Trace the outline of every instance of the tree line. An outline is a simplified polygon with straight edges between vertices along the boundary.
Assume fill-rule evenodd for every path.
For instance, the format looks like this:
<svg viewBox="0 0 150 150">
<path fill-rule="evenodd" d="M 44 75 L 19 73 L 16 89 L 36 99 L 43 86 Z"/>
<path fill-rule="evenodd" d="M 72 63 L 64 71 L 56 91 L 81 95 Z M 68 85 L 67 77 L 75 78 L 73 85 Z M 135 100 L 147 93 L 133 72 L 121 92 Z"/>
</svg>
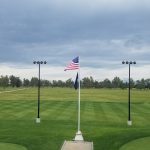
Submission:
<svg viewBox="0 0 150 150">
<path fill-rule="evenodd" d="M 91 77 L 84 77 L 81 81 L 81 88 L 119 88 L 123 89 L 128 88 L 128 81 L 124 81 L 122 80 L 118 77 L 114 77 L 114 79 L 112 80 L 107 79 L 107 78 L 102 81 L 98 81 L 93 79 L 93 77 L 89 76 Z M 33 77 L 29 80 L 24 78 L 23 80 L 18 77 L 17 77 L 13 75 L 9 76 L 0 76 L 0 87 L 6 88 L 7 87 L 37 87 L 38 85 L 38 79 L 37 77 Z M 74 84 L 74 80 L 73 82 L 72 79 L 69 79 L 65 81 L 59 80 L 51 80 L 53 81 L 46 80 L 42 80 L 40 81 L 40 85 L 43 87 L 67 87 L 72 88 Z M 133 79 L 130 80 L 131 88 L 142 89 L 150 89 L 150 79 L 143 79 L 145 78 L 138 80 L 134 81 Z"/>
</svg>

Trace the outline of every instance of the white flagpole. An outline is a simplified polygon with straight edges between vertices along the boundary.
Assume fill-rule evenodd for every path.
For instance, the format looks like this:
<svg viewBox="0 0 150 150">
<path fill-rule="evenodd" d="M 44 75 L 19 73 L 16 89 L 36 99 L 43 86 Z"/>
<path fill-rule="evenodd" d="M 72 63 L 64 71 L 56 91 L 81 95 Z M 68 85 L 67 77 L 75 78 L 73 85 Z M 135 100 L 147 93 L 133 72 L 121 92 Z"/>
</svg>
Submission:
<svg viewBox="0 0 150 150">
<path fill-rule="evenodd" d="M 78 131 L 80 131 L 80 64 L 79 62 L 79 66 L 78 77 L 78 81 L 79 85 L 78 94 Z"/>
<path fill-rule="evenodd" d="M 78 77 L 78 81 L 79 85 L 78 90 L 78 130 L 76 134 L 75 139 L 77 141 L 83 141 L 83 137 L 81 132 L 80 129 L 80 58 L 79 60 L 79 64 Z"/>
</svg>

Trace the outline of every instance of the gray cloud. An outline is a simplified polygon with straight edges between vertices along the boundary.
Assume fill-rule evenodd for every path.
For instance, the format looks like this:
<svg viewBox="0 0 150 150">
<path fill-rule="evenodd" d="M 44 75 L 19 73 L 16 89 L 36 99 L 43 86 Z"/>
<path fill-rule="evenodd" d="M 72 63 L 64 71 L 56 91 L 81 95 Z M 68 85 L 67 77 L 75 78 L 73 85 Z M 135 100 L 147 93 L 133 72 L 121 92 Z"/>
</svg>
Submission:
<svg viewBox="0 0 150 150">
<path fill-rule="evenodd" d="M 91 0 L 83 0 L 82 2 L 78 0 L 50 0 L 20 0 L 0 0 L 0 53 L 1 51 L 0 62 L 25 63 L 30 63 L 35 59 L 45 59 L 49 61 L 49 64 L 58 66 L 63 65 L 74 56 L 79 55 L 83 58 L 83 65 L 89 67 L 111 67 L 111 63 L 118 61 L 119 62 L 124 59 L 134 59 L 140 61 L 149 61 L 150 55 L 149 47 L 150 49 L 150 33 L 149 28 L 150 24 L 149 15 L 150 11 L 149 6 L 150 6 L 148 1 L 137 2 L 137 1 L 122 0 L 103 1 L 95 0 L 91 2 Z M 103 61 L 105 65 L 101 65 Z"/>
</svg>

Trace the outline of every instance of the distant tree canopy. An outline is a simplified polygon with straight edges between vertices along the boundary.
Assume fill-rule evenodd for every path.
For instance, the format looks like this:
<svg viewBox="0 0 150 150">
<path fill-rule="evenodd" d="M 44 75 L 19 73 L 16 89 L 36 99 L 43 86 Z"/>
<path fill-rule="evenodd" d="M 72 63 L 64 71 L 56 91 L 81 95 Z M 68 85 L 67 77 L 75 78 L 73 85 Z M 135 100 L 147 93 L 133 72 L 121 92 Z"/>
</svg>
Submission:
<svg viewBox="0 0 150 150">
<path fill-rule="evenodd" d="M 15 87 L 21 87 L 22 86 L 22 82 L 20 78 L 18 77 L 16 77 L 12 75 L 9 77 L 10 82 L 10 86 Z"/>
<path fill-rule="evenodd" d="M 84 77 L 81 81 L 81 88 L 119 88 L 123 89 L 128 88 L 128 82 L 126 81 L 121 80 L 119 77 L 114 77 L 113 80 L 111 80 L 107 79 L 107 78 L 102 81 L 100 81 L 94 80 L 92 76 L 88 77 Z M 20 78 L 13 75 L 9 76 L 5 75 L 7 76 L 0 76 L 0 87 L 6 88 L 7 87 L 37 87 L 38 85 L 38 79 L 37 77 L 33 77 L 29 80 L 30 79 L 25 79 L 25 77 L 22 81 Z M 71 80 L 73 79 L 69 79 L 65 81 L 59 80 L 51 80 L 53 81 L 46 80 L 42 80 L 41 78 L 40 84 L 41 86 L 46 87 L 66 87 L 71 88 L 73 87 L 74 81 Z M 134 81 L 132 78 L 130 81 L 131 85 L 131 88 L 142 89 L 150 89 L 150 79 L 143 79 Z"/>
<path fill-rule="evenodd" d="M 4 87 L 4 88 L 9 86 L 9 77 L 7 76 L 1 76 L 0 79 L 0 86 L 3 87 Z"/>
</svg>

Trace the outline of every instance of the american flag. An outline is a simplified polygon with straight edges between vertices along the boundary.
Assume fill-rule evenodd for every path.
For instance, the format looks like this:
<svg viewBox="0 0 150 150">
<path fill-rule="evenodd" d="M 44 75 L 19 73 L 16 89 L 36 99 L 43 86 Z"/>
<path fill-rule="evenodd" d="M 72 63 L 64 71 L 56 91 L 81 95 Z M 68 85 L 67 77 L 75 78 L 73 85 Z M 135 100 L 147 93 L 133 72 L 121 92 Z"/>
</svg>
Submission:
<svg viewBox="0 0 150 150">
<path fill-rule="evenodd" d="M 77 58 L 74 58 L 70 64 L 63 70 L 65 71 L 70 70 L 74 70 L 79 69 L 79 57 L 75 57 Z"/>
</svg>

